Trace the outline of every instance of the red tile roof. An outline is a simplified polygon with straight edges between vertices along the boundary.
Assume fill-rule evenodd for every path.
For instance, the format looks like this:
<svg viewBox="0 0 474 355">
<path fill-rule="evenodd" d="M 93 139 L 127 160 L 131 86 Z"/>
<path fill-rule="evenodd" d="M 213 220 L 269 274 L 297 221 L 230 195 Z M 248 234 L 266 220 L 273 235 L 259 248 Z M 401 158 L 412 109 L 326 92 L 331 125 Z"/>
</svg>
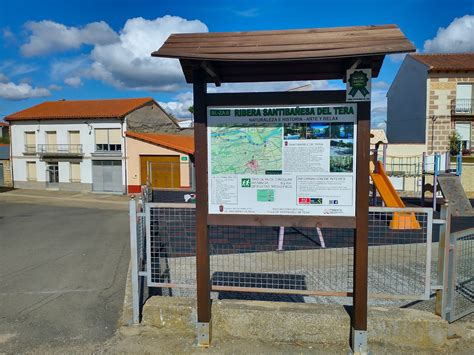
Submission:
<svg viewBox="0 0 474 355">
<path fill-rule="evenodd" d="M 446 71 L 450 72 L 455 71 L 474 71 L 474 53 L 460 53 L 458 54 L 410 54 L 414 59 L 428 66 L 430 72 L 442 72 Z"/>
<path fill-rule="evenodd" d="M 125 136 L 132 138 L 140 140 L 184 153 L 190 154 L 194 154 L 194 136 L 186 136 L 166 134 L 144 133 L 140 133 L 131 131 L 127 131 Z"/>
<path fill-rule="evenodd" d="M 91 119 L 98 118 L 121 118 L 133 111 L 152 101 L 152 98 L 127 98 L 125 99 L 89 100 L 65 100 L 45 102 L 10 115 L 5 118 L 6 121 L 29 120 L 73 119 L 82 119 L 87 118 Z"/>
<path fill-rule="evenodd" d="M 0 122 L 0 126 L 8 126 L 8 123 L 4 122 Z"/>
</svg>

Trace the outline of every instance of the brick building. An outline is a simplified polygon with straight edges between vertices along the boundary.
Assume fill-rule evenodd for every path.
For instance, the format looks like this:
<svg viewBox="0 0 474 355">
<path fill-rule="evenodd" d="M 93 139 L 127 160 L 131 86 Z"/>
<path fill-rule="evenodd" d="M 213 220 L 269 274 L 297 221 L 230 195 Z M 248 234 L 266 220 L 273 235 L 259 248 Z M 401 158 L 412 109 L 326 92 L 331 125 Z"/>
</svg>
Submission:
<svg viewBox="0 0 474 355">
<path fill-rule="evenodd" d="M 461 137 L 463 150 L 467 152 L 472 149 L 472 139 L 474 132 L 474 127 L 472 123 L 474 116 L 473 104 L 474 94 L 474 52 L 463 54 L 419 54 L 407 55 L 387 94 L 387 136 L 390 144 L 402 145 L 412 152 L 444 152 L 449 150 L 449 135 L 455 129 Z"/>
</svg>

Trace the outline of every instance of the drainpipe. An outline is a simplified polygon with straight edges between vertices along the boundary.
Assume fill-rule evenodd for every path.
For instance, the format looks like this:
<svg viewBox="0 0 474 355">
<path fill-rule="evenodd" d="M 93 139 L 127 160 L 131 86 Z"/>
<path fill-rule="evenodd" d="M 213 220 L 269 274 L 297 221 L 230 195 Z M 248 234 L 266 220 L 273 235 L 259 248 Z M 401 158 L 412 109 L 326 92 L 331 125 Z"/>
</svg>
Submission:
<svg viewBox="0 0 474 355">
<path fill-rule="evenodd" d="M 15 186 L 14 173 L 13 167 L 13 163 L 12 144 L 12 140 L 11 127 L 12 127 L 10 122 L 7 123 L 9 124 L 8 127 L 9 145 L 10 164 L 10 173 L 12 187 L 14 190 Z"/>
<path fill-rule="evenodd" d="M 125 190 L 125 194 L 128 194 L 128 180 L 127 157 L 127 151 L 126 138 L 124 130 L 124 124 L 126 124 L 126 118 L 122 118 L 121 121 L 121 135 L 123 139 L 124 145 L 123 143 L 124 149 L 123 147 L 124 161 L 124 176 Z"/>
<path fill-rule="evenodd" d="M 434 125 L 438 117 L 434 115 L 431 117 L 432 123 L 432 135 L 431 150 L 431 154 L 435 153 L 434 152 Z"/>
</svg>

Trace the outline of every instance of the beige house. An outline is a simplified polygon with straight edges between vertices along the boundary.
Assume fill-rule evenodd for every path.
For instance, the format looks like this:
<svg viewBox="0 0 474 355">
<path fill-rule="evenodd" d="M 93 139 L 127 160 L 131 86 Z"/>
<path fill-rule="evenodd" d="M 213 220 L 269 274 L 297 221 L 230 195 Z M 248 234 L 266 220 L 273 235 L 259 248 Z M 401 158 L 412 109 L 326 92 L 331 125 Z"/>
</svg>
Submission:
<svg viewBox="0 0 474 355">
<path fill-rule="evenodd" d="M 140 133 L 132 131 L 126 131 L 127 160 L 128 162 L 127 177 L 128 184 L 127 189 L 128 193 L 140 193 L 142 185 L 149 184 L 152 188 L 159 189 L 180 190 L 184 189 L 187 190 L 191 189 L 193 178 L 193 171 L 194 137 L 187 135 L 180 135 L 148 133 Z"/>
<path fill-rule="evenodd" d="M 449 149 L 449 135 L 454 129 L 460 134 L 464 151 L 470 151 L 474 127 L 472 123 L 474 116 L 473 104 L 474 94 L 474 52 L 465 54 L 419 54 L 407 55 L 387 94 L 387 138 L 391 144 L 400 144 L 421 145 L 426 153 L 443 152 Z"/>
<path fill-rule="evenodd" d="M 474 134 L 474 112 L 473 108 L 474 96 L 474 52 L 463 54 L 415 54 L 407 55 L 398 72 L 387 94 L 387 137 L 389 142 L 388 151 L 388 156 L 416 156 L 424 153 L 431 154 L 437 152 L 441 153 L 449 150 L 449 135 L 455 130 L 461 138 L 463 153 L 468 155 L 472 148 L 472 138 Z M 465 190 L 474 191 L 474 183 L 472 183 L 474 172 L 474 166 L 466 157 L 463 164 L 463 175 L 462 179 Z"/>
</svg>

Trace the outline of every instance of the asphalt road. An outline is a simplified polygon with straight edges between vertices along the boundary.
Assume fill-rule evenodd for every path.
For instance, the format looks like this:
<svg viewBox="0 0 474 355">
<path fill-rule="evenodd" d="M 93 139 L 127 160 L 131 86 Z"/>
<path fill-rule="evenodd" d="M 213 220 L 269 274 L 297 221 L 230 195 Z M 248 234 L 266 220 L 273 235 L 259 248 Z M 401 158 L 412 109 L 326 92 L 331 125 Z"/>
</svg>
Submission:
<svg viewBox="0 0 474 355">
<path fill-rule="evenodd" d="M 128 216 L 125 201 L 123 208 L 111 205 L 109 210 L 104 204 L 82 203 L 80 207 L 72 207 L 65 201 L 49 204 L 47 200 L 35 199 L 30 202 L 12 202 L 8 199 L 2 199 L 0 195 L 0 353 L 18 353 L 58 347 L 87 345 L 101 343 L 113 335 L 121 312 L 129 261 Z"/>
</svg>

